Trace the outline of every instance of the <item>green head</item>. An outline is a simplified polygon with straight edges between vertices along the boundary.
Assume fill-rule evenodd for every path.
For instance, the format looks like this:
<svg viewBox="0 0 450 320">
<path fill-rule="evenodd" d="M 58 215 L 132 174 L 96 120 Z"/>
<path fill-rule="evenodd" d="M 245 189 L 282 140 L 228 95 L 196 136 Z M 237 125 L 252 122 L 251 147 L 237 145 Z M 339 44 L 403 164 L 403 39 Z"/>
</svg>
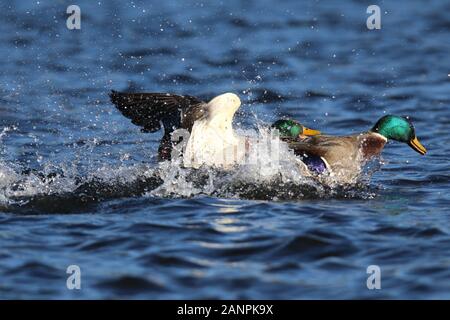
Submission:
<svg viewBox="0 0 450 320">
<path fill-rule="evenodd" d="M 298 122 L 294 120 L 288 119 L 280 119 L 282 120 L 278 120 L 274 123 L 273 123 L 271 127 L 279 130 L 281 136 L 284 137 L 291 137 L 296 138 L 300 136 L 311 136 L 320 134 L 320 131 L 307 128 Z"/>
<path fill-rule="evenodd" d="M 412 148 L 419 153 L 423 155 L 427 152 L 426 148 L 421 144 L 415 134 L 415 130 L 411 122 L 407 119 L 403 117 L 395 116 L 391 115 L 387 115 L 378 120 L 378 121 L 371 130 L 371 131 L 379 134 L 383 136 L 387 139 L 390 139 L 406 143 Z"/>
</svg>

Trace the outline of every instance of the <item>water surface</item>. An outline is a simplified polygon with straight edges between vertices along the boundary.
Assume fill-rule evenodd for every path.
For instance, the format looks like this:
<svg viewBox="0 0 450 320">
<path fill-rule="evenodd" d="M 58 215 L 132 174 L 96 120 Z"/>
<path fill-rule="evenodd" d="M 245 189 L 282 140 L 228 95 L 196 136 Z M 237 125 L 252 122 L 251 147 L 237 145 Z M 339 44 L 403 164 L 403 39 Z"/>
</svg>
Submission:
<svg viewBox="0 0 450 320">
<path fill-rule="evenodd" d="M 449 4 L 443 1 L 379 1 L 382 12 L 382 30 L 370 31 L 365 28 L 367 1 L 229 1 L 220 2 L 176 1 L 153 2 L 127 1 L 78 1 L 82 14 L 82 30 L 67 30 L 66 23 L 68 1 L 4 1 L 0 3 L 0 203 L 0 298 L 79 299 L 113 298 L 150 299 L 212 298 L 279 299 L 320 298 L 450 298 L 449 150 L 450 100 L 450 31 Z M 422 141 L 430 152 L 423 158 L 405 145 L 391 143 L 384 150 L 381 170 L 373 175 L 370 183 L 355 189 L 332 192 L 316 188 L 313 184 L 270 186 L 257 169 L 227 175 L 211 172 L 191 173 L 167 164 L 158 165 L 155 156 L 161 133 L 144 134 L 110 104 L 107 94 L 111 89 L 187 93 L 206 99 L 227 91 L 238 93 L 243 103 L 235 125 L 243 130 L 255 130 L 257 124 L 267 124 L 281 116 L 293 116 L 310 127 L 332 134 L 350 134 L 367 130 L 385 113 L 410 116 Z M 367 290 L 366 267 L 378 264 L 382 273 L 382 290 Z M 83 289 L 70 291 L 66 287 L 68 265 L 80 265 Z"/>
</svg>

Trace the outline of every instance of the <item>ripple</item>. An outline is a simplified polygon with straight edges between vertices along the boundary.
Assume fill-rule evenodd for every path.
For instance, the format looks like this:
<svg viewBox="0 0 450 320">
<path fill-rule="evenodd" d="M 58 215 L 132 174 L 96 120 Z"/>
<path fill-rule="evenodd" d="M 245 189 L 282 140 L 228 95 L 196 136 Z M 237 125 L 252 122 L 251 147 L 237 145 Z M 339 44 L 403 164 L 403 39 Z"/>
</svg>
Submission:
<svg viewBox="0 0 450 320">
<path fill-rule="evenodd" d="M 25 275 L 29 277 L 34 277 L 38 278 L 51 280 L 58 279 L 62 279 L 64 276 L 64 270 L 58 270 L 53 267 L 43 263 L 36 261 L 31 261 L 23 264 L 15 267 L 15 268 L 5 272 L 6 275 Z"/>
<path fill-rule="evenodd" d="M 187 258 L 174 255 L 164 254 L 150 254 L 139 257 L 139 261 L 145 266 L 152 267 L 156 266 L 160 266 L 166 268 L 196 268 L 194 269 L 201 268 L 206 268 L 203 265 L 192 261 Z"/>
<path fill-rule="evenodd" d="M 275 257 L 279 255 L 284 256 L 294 255 L 306 260 L 315 259 L 322 259 L 328 257 L 343 257 L 348 256 L 358 251 L 356 246 L 353 245 L 350 240 L 341 238 L 332 233 L 322 234 L 309 233 L 296 236 L 285 243 L 282 247 L 275 251 Z M 334 238 L 333 242 L 330 238 Z"/>
<path fill-rule="evenodd" d="M 79 250 L 84 251 L 98 251 L 102 250 L 107 251 L 111 249 L 111 248 L 115 248 L 123 246 L 131 240 L 128 238 L 112 238 L 114 239 L 110 239 L 98 240 L 90 241 L 86 244 L 83 244 L 79 249 Z"/>
<path fill-rule="evenodd" d="M 165 286 L 157 282 L 144 277 L 127 275 L 116 278 L 107 280 L 99 282 L 96 286 L 102 289 L 109 290 L 125 296 L 130 295 L 134 295 L 142 293 L 157 292 L 161 293 L 166 290 Z"/>
</svg>

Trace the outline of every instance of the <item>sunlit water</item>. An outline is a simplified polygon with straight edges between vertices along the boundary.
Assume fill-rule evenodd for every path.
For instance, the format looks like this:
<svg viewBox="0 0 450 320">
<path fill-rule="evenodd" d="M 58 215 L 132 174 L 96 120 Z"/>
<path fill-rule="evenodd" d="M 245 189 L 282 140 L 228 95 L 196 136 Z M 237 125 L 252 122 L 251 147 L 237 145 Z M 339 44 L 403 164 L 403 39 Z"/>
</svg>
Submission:
<svg viewBox="0 0 450 320">
<path fill-rule="evenodd" d="M 149 4 L 137 1 L 77 2 L 82 12 L 82 29 L 70 31 L 66 27 L 68 1 L 5 1 L 0 4 L 0 283 L 0 298 L 351 298 L 450 298 L 449 177 L 450 73 L 450 6 L 442 1 L 431 1 L 424 6 L 420 1 L 379 2 L 382 12 L 382 30 L 368 31 L 365 24 L 368 1 L 288 1 L 168 2 Z M 157 163 L 155 155 L 161 133 L 143 134 L 116 110 L 106 96 L 111 89 L 187 93 L 206 99 L 227 91 L 238 93 L 244 103 L 234 125 L 249 135 L 263 135 L 265 127 L 280 116 L 291 116 L 311 127 L 330 134 L 350 134 L 367 130 L 385 113 L 411 116 L 418 135 L 430 152 L 423 158 L 408 147 L 395 142 L 387 146 L 380 161 L 370 164 L 366 178 L 353 188 L 332 188 L 302 176 L 292 161 L 292 154 L 283 149 L 279 167 L 265 160 L 227 172 L 208 169 L 193 170 L 180 168 L 176 163 Z M 66 288 L 66 267 L 78 264 L 82 274 L 82 289 L 71 291 Z M 382 290 L 368 290 L 366 269 L 370 265 L 380 265 Z"/>
</svg>

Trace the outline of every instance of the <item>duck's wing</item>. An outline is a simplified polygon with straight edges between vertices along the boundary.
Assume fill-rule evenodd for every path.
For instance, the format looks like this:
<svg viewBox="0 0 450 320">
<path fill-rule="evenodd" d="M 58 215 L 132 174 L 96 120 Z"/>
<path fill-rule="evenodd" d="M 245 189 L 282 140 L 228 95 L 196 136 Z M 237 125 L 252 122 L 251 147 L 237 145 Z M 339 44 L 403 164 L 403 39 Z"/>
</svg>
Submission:
<svg viewBox="0 0 450 320">
<path fill-rule="evenodd" d="M 176 129 L 183 128 L 190 131 L 195 121 L 202 117 L 205 113 L 206 103 L 196 97 L 185 95 L 177 95 L 166 93 L 129 93 L 119 92 L 112 90 L 110 94 L 111 101 L 124 116 L 131 119 L 132 123 L 141 127 L 143 132 L 157 132 L 161 127 L 161 122 L 164 127 L 165 133 L 170 133 Z"/>
<path fill-rule="evenodd" d="M 171 136 L 172 132 L 181 128 L 188 130 L 190 132 L 195 121 L 203 117 L 206 113 L 207 104 L 201 100 L 195 97 L 186 95 L 183 96 L 166 93 L 125 93 L 112 90 L 110 94 L 111 101 L 124 116 L 131 119 L 132 123 L 141 127 L 141 131 L 146 132 L 155 132 L 161 129 L 161 123 L 164 128 L 164 134 L 160 142 L 158 151 L 159 159 L 164 160 L 170 160 L 173 144 L 180 142 L 182 138 L 174 143 Z"/>
<path fill-rule="evenodd" d="M 309 137 L 305 139 L 301 140 L 294 138 L 283 138 L 281 139 L 287 143 L 289 148 L 293 150 L 296 155 L 301 155 L 308 154 L 316 156 L 324 156 L 328 150 L 324 147 L 331 144 L 328 137 L 322 136 L 316 136 L 314 137 Z"/>
<path fill-rule="evenodd" d="M 330 163 L 337 162 L 345 158 L 355 158 L 359 148 L 359 145 L 357 136 L 338 136 L 318 135 L 309 137 L 301 141 L 299 140 L 290 140 L 286 141 L 290 149 L 292 149 L 296 155 L 304 156 L 305 155 L 310 155 L 322 157 Z"/>
</svg>

